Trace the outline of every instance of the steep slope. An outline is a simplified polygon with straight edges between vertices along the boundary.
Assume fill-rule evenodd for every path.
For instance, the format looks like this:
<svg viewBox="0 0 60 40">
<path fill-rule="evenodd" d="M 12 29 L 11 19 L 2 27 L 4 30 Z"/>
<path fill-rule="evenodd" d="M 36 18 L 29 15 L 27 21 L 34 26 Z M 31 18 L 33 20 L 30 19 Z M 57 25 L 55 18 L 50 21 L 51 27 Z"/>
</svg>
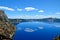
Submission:
<svg viewBox="0 0 60 40">
<path fill-rule="evenodd" d="M 8 18 L 5 14 L 4 11 L 0 10 L 0 35 L 3 35 L 7 38 L 11 38 L 11 40 L 14 34 L 16 29 L 12 23 L 10 22 L 9 22 Z"/>
</svg>

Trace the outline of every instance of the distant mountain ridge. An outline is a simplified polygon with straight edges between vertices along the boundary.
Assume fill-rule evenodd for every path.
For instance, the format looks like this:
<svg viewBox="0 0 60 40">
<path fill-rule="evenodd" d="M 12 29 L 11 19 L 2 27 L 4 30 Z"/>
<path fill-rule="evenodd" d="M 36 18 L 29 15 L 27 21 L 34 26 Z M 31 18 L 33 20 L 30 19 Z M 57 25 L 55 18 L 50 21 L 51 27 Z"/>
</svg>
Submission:
<svg viewBox="0 0 60 40">
<path fill-rule="evenodd" d="M 43 22 L 60 22 L 60 19 L 56 18 L 44 18 L 42 19 L 9 19 L 12 23 L 16 23 L 23 22 L 30 22 L 34 21 Z"/>
</svg>

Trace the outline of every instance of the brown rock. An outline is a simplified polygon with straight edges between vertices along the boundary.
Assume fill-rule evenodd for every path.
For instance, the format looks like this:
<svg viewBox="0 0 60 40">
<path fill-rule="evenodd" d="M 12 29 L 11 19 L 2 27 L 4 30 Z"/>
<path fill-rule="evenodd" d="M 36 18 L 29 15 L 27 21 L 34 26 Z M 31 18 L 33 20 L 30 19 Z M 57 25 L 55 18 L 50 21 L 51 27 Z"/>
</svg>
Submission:
<svg viewBox="0 0 60 40">
<path fill-rule="evenodd" d="M 16 29 L 13 24 L 9 21 L 7 16 L 5 15 L 4 11 L 0 10 L 0 35 L 3 35 L 7 38 L 13 39 L 12 38 L 15 33 Z"/>
</svg>

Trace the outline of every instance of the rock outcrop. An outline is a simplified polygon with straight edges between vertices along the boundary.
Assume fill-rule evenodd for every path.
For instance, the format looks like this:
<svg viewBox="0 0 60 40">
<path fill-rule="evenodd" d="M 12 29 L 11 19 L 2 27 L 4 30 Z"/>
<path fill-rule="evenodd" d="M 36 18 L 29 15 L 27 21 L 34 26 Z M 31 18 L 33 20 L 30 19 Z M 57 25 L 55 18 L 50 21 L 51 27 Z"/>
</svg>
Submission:
<svg viewBox="0 0 60 40">
<path fill-rule="evenodd" d="M 4 11 L 0 10 L 0 35 L 6 36 L 4 37 L 12 39 L 12 38 L 15 33 L 16 29 L 13 24 L 9 21 L 7 16 L 5 15 Z M 2 36 L 0 36 L 0 37 L 1 37 Z"/>
</svg>

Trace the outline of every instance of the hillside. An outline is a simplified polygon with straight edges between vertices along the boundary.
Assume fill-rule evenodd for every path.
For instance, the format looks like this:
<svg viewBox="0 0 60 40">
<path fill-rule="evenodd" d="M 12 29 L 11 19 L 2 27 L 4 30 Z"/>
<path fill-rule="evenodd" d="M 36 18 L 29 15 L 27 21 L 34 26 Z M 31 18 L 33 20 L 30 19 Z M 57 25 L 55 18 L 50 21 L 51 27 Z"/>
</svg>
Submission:
<svg viewBox="0 0 60 40">
<path fill-rule="evenodd" d="M 5 15 L 5 12 L 1 10 L 0 10 L 0 35 L 2 35 L 2 36 L 0 36 L 1 38 L 0 39 L 3 40 L 3 38 L 5 37 L 5 38 L 9 38 L 12 39 L 13 35 L 15 34 L 15 30 L 17 29 L 14 27 L 14 25 L 8 20 L 8 17 Z M 3 37 L 3 36 L 5 36 Z"/>
</svg>

